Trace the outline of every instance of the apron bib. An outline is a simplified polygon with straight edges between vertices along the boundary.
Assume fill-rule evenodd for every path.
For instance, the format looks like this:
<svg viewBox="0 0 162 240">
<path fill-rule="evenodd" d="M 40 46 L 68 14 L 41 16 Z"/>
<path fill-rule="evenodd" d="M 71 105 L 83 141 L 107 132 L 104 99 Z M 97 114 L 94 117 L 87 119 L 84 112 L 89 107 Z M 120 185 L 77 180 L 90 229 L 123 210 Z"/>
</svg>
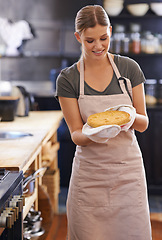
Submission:
<svg viewBox="0 0 162 240">
<path fill-rule="evenodd" d="M 128 132 L 121 132 L 114 138 L 105 143 L 93 143 L 85 147 L 77 146 L 73 163 L 71 178 L 69 188 L 67 203 L 68 233 L 68 240 L 123 240 L 127 239 L 132 240 L 151 240 L 151 230 L 150 219 L 147 195 L 147 190 L 144 167 L 141 152 L 135 135 L 133 130 L 129 129 Z M 120 86 L 123 93 L 112 95 L 84 95 L 84 66 L 83 59 L 81 59 L 80 72 L 80 95 L 78 101 L 79 107 L 83 122 L 86 123 L 88 116 L 94 113 L 103 111 L 107 108 L 121 104 L 132 105 L 131 97 L 132 93 L 130 79 L 122 78 L 110 54 L 108 52 L 108 58 L 119 81 Z M 129 95 L 126 89 L 125 82 L 129 91 Z"/>
</svg>

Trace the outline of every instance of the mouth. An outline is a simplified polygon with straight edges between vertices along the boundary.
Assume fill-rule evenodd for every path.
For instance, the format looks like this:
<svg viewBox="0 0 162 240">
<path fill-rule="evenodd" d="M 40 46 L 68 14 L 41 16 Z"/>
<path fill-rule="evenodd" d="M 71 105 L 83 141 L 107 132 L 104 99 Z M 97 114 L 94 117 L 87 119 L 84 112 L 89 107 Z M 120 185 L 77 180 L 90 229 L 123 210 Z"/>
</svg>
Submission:
<svg viewBox="0 0 162 240">
<path fill-rule="evenodd" d="M 97 56 L 102 54 L 104 51 L 105 50 L 102 50 L 98 51 L 92 51 L 96 56 L 97 54 Z"/>
</svg>

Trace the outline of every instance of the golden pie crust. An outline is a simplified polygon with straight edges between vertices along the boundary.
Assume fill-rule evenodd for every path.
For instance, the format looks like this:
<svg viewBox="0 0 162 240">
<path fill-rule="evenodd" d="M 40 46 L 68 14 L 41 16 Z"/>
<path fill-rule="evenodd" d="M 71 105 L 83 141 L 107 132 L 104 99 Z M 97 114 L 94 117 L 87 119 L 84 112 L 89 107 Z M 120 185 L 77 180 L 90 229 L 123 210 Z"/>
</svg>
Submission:
<svg viewBox="0 0 162 240">
<path fill-rule="evenodd" d="M 124 111 L 110 110 L 108 111 L 102 112 L 93 114 L 88 117 L 87 122 L 88 125 L 94 128 L 105 125 L 119 125 L 119 126 L 123 125 L 127 123 L 131 120 L 130 114 Z"/>
</svg>

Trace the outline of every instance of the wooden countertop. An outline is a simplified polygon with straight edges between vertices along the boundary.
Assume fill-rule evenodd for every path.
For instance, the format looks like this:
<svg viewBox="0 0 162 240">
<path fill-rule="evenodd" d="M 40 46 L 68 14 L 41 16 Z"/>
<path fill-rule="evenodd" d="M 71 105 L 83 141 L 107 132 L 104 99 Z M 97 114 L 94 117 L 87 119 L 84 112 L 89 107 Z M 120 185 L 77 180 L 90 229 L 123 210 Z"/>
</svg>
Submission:
<svg viewBox="0 0 162 240">
<path fill-rule="evenodd" d="M 0 122 L 0 131 L 17 131 L 34 134 L 33 136 L 29 136 L 17 139 L 11 140 L 0 140 L 0 166 L 12 170 L 16 170 L 20 171 L 21 170 L 26 171 L 30 163 L 28 162 L 34 158 L 41 150 L 41 146 L 56 132 L 63 117 L 62 111 L 31 111 L 27 117 L 16 117 L 14 121 L 10 122 Z"/>
</svg>

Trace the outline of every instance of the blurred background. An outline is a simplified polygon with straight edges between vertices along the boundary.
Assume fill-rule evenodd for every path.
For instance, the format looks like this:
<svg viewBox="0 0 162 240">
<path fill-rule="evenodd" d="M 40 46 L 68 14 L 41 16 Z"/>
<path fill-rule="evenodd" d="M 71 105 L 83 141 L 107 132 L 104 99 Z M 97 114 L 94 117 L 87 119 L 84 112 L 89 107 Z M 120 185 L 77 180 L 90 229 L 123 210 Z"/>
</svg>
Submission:
<svg viewBox="0 0 162 240">
<path fill-rule="evenodd" d="M 74 19 L 77 11 L 82 7 L 88 4 L 97 4 L 102 5 L 109 14 L 111 23 L 113 27 L 113 33 L 111 41 L 110 52 L 128 56 L 136 60 L 140 65 L 144 73 L 147 80 L 145 85 L 148 114 L 150 118 L 150 125 L 147 131 L 142 134 L 137 133 L 137 135 L 144 159 L 148 184 L 149 194 L 162 195 L 162 156 L 161 152 L 162 132 L 162 70 L 161 66 L 162 60 L 162 1 L 109 0 L 84 0 L 80 1 L 70 0 L 45 0 L 27 0 L 0 0 L 0 83 L 2 87 L 7 80 L 12 86 L 22 86 L 31 94 L 35 101 L 34 110 L 55 110 L 60 109 L 59 102 L 54 98 L 55 88 L 55 81 L 61 69 L 69 66 L 79 59 L 80 53 L 80 46 L 74 36 Z M 60 181 L 61 187 L 68 188 L 75 145 L 72 143 L 68 129 L 64 120 L 63 120 L 58 131 L 58 139 L 60 143 L 59 157 Z M 1 95 L 5 94 L 4 93 L 1 86 Z"/>
<path fill-rule="evenodd" d="M 162 102 L 162 0 L 79 0 L 81 1 L 72 0 L 0 0 L 0 113 L 1 121 L 14 121 L 14 116 L 12 110 L 7 106 L 8 111 L 10 111 L 10 119 L 3 119 L 2 113 L 4 106 L 4 96 L 13 95 L 19 97 L 19 106 L 17 112 L 17 116 L 28 116 L 29 111 L 38 111 L 60 110 L 60 106 L 58 102 L 54 97 L 56 88 L 56 78 L 62 69 L 71 65 L 79 59 L 81 53 L 79 44 L 74 37 L 74 21 L 77 11 L 85 5 L 98 4 L 104 7 L 110 17 L 110 21 L 113 28 L 110 47 L 110 52 L 116 54 L 124 55 L 130 57 L 139 63 L 146 78 L 145 87 L 147 110 L 150 122 L 147 130 L 143 133 L 136 133 L 143 156 L 147 179 L 150 209 L 152 213 L 152 223 L 154 236 L 154 240 L 162 239 L 161 228 L 162 216 L 155 213 L 162 213 Z M 60 148 L 58 152 L 59 182 L 60 187 L 59 202 L 59 213 L 66 213 L 66 201 L 70 178 L 73 158 L 75 150 L 75 146 L 71 140 L 70 134 L 64 119 L 63 119 L 57 131 L 58 140 L 60 143 Z M 66 215 L 53 220 L 54 229 L 58 228 L 65 237 L 52 238 L 58 240 L 65 239 L 66 233 Z M 12 104 L 17 104 L 17 98 L 15 98 Z M 64 229 L 57 226 L 61 226 L 63 220 Z M 39 189 L 40 195 L 44 194 Z M 47 232 L 51 233 L 48 228 Z"/>
</svg>

